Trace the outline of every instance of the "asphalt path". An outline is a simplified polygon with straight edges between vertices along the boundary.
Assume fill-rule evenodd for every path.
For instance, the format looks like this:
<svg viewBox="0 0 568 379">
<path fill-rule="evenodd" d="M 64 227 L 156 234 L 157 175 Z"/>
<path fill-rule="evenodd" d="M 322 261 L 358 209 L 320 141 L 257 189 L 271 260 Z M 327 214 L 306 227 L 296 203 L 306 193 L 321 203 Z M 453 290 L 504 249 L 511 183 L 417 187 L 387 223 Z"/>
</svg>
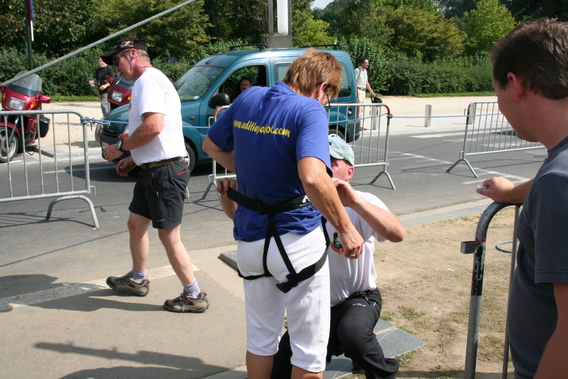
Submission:
<svg viewBox="0 0 568 379">
<path fill-rule="evenodd" d="M 4 247 L 0 255 L 0 277 L 19 274 L 54 272 L 59 280 L 78 283 L 86 277 L 93 279 L 105 277 L 117 267 L 117 261 L 121 262 L 123 267 L 128 266 L 128 234 L 126 224 L 128 213 L 127 209 L 136 175 L 125 178 L 115 174 L 114 164 L 106 162 L 101 158 L 99 149 L 93 146 L 89 149 L 91 184 L 95 190 L 89 196 L 95 207 L 100 229 L 94 229 L 91 215 L 85 203 L 79 200 L 72 200 L 55 204 L 50 222 L 44 220 L 50 199 L 45 199 L 0 203 L 0 228 L 4 230 L 0 238 Z M 457 209 L 474 214 L 491 202 L 475 193 L 475 189 L 486 177 L 505 176 L 517 184 L 533 177 L 545 156 L 545 150 L 541 149 L 476 156 L 469 159 L 480 178 L 476 179 L 465 164 L 461 163 L 449 173 L 445 171 L 458 159 L 463 141 L 463 131 L 447 127 L 437 131 L 415 128 L 391 135 L 389 163 L 386 169 L 397 189 L 393 189 L 384 174 L 370 184 L 380 171 L 379 167 L 359 167 L 351 181 L 355 189 L 373 193 L 383 200 L 389 208 L 410 226 L 423 221 L 420 215 L 438 214 Z M 202 250 L 233 245 L 231 222 L 223 213 L 214 187 L 209 187 L 212 166 L 204 163 L 195 169 L 189 184 L 190 197 L 186 203 L 182 228 L 183 242 L 190 251 Z M 8 296 L 32 290 L 36 285 L 31 282 L 15 287 L 0 280 L 0 290 Z M 90 253 L 81 257 L 73 256 L 73 246 L 84 246 L 86 237 Z M 73 175 L 80 179 L 84 178 L 84 168 L 79 160 L 74 167 Z M 161 250 L 160 241 L 154 236 L 151 240 L 153 250 Z M 160 254 L 154 265 L 167 265 L 166 257 Z M 6 177 L 6 165 L 0 165 L 0 175 Z M 95 266 L 88 264 L 94 257 L 100 255 Z M 17 159 L 13 163 L 13 169 L 20 163 Z M 31 183 L 37 187 L 40 183 Z M 67 169 L 61 168 L 63 174 Z"/>
</svg>

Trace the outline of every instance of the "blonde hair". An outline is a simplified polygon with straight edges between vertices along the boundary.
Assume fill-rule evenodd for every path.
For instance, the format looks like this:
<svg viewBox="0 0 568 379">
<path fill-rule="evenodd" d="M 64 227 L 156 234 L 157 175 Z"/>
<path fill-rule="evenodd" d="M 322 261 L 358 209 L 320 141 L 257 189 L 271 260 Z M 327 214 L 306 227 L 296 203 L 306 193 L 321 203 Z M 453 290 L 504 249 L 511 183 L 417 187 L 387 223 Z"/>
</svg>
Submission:
<svg viewBox="0 0 568 379">
<path fill-rule="evenodd" d="M 302 95 L 311 95 L 316 88 L 324 82 L 328 83 L 324 91 L 332 98 L 337 98 L 340 90 L 341 76 L 342 66 L 332 54 L 315 50 L 312 50 L 307 53 L 299 57 L 292 62 L 283 81 L 290 87 Z"/>
</svg>

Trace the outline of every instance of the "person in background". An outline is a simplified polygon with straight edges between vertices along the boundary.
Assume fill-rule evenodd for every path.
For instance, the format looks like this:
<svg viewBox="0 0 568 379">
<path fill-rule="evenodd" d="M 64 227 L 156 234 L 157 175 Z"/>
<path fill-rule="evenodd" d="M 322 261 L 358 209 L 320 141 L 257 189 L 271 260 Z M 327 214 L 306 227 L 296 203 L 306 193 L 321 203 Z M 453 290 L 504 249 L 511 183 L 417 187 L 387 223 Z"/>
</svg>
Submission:
<svg viewBox="0 0 568 379">
<path fill-rule="evenodd" d="M 497 95 L 500 110 L 507 119 L 519 138 L 532 142 L 540 142 L 548 149 L 548 156 L 533 180 L 515 187 L 503 180 L 485 183 L 500 188 L 508 195 L 514 194 L 512 202 L 518 202 L 526 195 L 516 229 L 520 243 L 517 255 L 517 267 L 511 283 L 507 324 L 512 357 L 516 378 L 565 378 L 568 371 L 568 272 L 568 155 L 568 23 L 550 19 L 540 19 L 529 23 L 522 24 L 498 41 L 491 54 L 490 60 L 493 68 L 493 87 Z"/>
<path fill-rule="evenodd" d="M 230 96 L 229 97 L 231 104 L 239 93 L 235 84 L 232 80 L 228 79 L 227 79 L 224 83 L 220 91 L 220 92 L 225 93 Z"/>
<path fill-rule="evenodd" d="M 322 378 L 325 364 L 330 312 L 329 303 L 329 275 L 326 257 L 326 243 L 321 222 L 321 214 L 338 230 L 338 237 L 342 243 L 341 254 L 355 260 L 362 252 L 363 240 L 349 219 L 332 181 L 328 139 L 328 120 L 324 105 L 329 105 L 329 99 L 338 97 L 341 78 L 341 65 L 330 53 L 318 51 L 311 51 L 293 60 L 284 79 L 271 88 L 256 86 L 246 89 L 211 127 L 203 144 L 203 150 L 213 159 L 229 170 L 237 174 L 238 192 L 232 193 L 239 204 L 233 217 L 238 269 L 244 280 L 247 327 L 247 372 L 250 379 L 268 378 L 271 374 L 274 355 L 277 350 L 286 309 L 292 349 L 292 378 Z"/>
<path fill-rule="evenodd" d="M 372 98 L 374 98 L 375 94 L 368 80 L 368 68 L 370 63 L 368 58 L 361 58 L 359 67 L 355 69 L 355 76 L 357 91 L 357 103 L 364 103 L 366 98 L 366 89 L 370 92 Z"/>
<path fill-rule="evenodd" d="M 99 67 L 95 73 L 94 79 L 89 80 L 89 84 L 92 86 L 97 86 L 101 102 L 101 109 L 104 116 L 110 112 L 110 104 L 108 101 L 108 95 L 111 84 L 107 81 L 106 77 L 108 76 L 114 78 L 114 73 L 113 69 L 106 64 L 103 59 L 99 58 Z"/>
<path fill-rule="evenodd" d="M 181 224 L 185 199 L 185 190 L 190 176 L 185 158 L 187 154 L 183 140 L 180 99 L 172 83 L 162 72 L 152 66 L 146 45 L 138 39 L 127 37 L 118 41 L 111 51 L 101 56 L 104 61 L 115 66 L 118 73 L 128 80 L 135 81 L 128 115 L 129 133 L 128 137 L 106 147 L 103 156 L 110 162 L 121 157 L 125 151 L 130 151 L 131 155 L 119 161 L 116 167 L 118 175 L 126 176 L 136 165 L 141 168 L 133 193 L 128 224 L 131 254 L 133 262 L 132 270 L 120 277 L 112 276 L 107 278 L 107 283 L 113 290 L 146 297 L 149 289 L 146 267 L 150 249 L 148 229 L 151 223 L 157 230 L 172 267 L 183 285 L 183 291 L 179 297 L 165 301 L 164 306 L 167 311 L 201 313 L 210 307 L 207 294 L 201 290 L 194 275 L 192 262 L 181 240 Z"/>
<path fill-rule="evenodd" d="M 244 91 L 252 86 L 252 82 L 251 79 L 247 78 L 242 78 L 239 83 L 239 85 L 240 93 L 244 92 Z"/>
</svg>

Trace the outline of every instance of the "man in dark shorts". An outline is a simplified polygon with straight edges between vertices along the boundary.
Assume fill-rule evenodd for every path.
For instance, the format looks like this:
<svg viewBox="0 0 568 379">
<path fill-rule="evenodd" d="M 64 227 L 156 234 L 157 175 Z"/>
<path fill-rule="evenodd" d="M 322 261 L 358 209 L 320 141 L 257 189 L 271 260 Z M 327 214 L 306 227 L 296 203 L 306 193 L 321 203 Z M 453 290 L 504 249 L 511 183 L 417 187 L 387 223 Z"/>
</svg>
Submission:
<svg viewBox="0 0 568 379">
<path fill-rule="evenodd" d="M 209 302 L 205 293 L 201 291 L 195 278 L 191 260 L 181 240 L 181 224 L 186 188 L 189 178 L 189 172 L 185 159 L 186 153 L 183 136 L 179 96 L 169 79 L 160 71 L 152 67 L 146 45 L 138 39 L 128 37 L 119 40 L 111 52 L 100 56 L 106 63 L 115 66 L 118 73 L 128 80 L 137 80 L 133 88 L 129 112 L 129 137 L 105 148 L 104 156 L 110 162 L 122 156 L 125 151 L 130 151 L 132 155 L 119 161 L 116 168 L 119 174 L 125 176 L 137 165 L 141 168 L 139 179 L 135 185 L 128 223 L 133 269 L 121 278 L 112 276 L 107 279 L 107 284 L 116 291 L 129 293 L 144 297 L 149 292 L 149 281 L 146 275 L 146 267 L 149 251 L 148 228 L 150 224 L 158 230 L 159 237 L 166 250 L 168 258 L 184 289 L 179 297 L 165 301 L 164 306 L 168 311 L 202 313 L 208 308 Z"/>
</svg>

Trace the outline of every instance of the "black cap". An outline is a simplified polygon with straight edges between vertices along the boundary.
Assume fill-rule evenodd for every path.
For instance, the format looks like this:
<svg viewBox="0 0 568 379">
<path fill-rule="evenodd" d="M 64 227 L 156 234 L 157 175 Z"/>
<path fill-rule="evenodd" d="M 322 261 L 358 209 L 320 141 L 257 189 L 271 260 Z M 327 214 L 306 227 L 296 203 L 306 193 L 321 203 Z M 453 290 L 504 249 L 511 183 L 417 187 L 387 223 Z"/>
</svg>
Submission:
<svg viewBox="0 0 568 379">
<path fill-rule="evenodd" d="M 119 40 L 116 44 L 111 51 L 105 54 L 101 55 L 101 59 L 108 65 L 113 65 L 113 56 L 121 50 L 134 48 L 135 49 L 141 49 L 147 51 L 147 46 L 143 42 L 138 39 L 130 37 L 126 37 Z"/>
</svg>

